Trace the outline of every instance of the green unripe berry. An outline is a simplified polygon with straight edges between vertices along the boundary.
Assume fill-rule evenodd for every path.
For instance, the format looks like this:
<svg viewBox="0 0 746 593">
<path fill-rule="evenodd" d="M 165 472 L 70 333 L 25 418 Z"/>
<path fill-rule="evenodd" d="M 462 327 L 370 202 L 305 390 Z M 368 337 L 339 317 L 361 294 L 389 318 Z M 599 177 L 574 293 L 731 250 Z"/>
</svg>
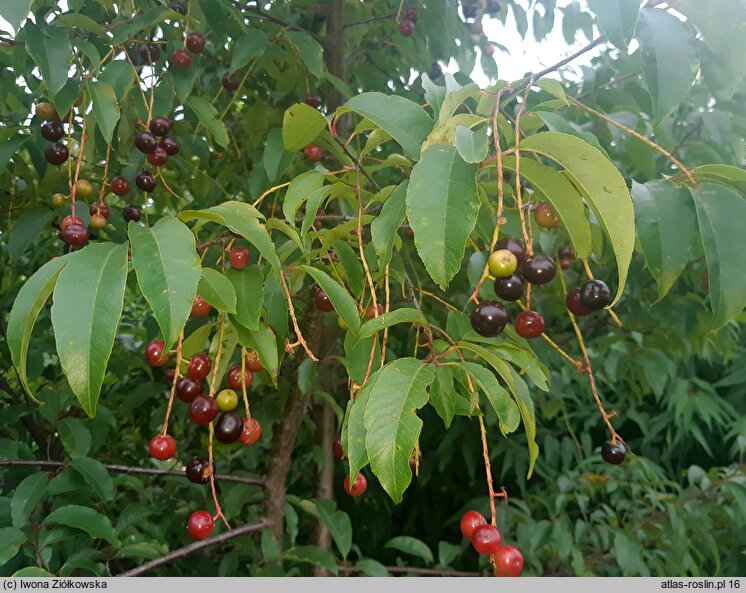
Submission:
<svg viewBox="0 0 746 593">
<path fill-rule="evenodd" d="M 52 203 L 54 207 L 61 207 L 65 204 L 66 198 L 62 193 L 55 193 L 52 198 Z"/>
<path fill-rule="evenodd" d="M 217 394 L 216 401 L 218 407 L 221 412 L 228 412 L 234 410 L 238 404 L 238 394 L 232 389 L 224 389 Z"/>
<path fill-rule="evenodd" d="M 500 278 L 509 277 L 516 271 L 518 263 L 515 255 L 507 249 L 500 249 L 490 254 L 488 261 L 489 270 L 493 276 Z"/>
</svg>

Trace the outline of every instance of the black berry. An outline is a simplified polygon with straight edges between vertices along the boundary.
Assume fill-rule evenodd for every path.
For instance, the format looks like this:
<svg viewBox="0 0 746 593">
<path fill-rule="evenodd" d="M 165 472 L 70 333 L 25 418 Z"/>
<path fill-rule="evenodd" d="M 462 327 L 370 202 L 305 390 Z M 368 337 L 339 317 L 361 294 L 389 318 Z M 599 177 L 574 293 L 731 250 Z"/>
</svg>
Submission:
<svg viewBox="0 0 746 593">
<path fill-rule="evenodd" d="M 601 453 L 603 460 L 610 464 L 619 465 L 624 461 L 626 454 L 626 447 L 619 441 L 608 441 L 603 444 Z"/>
<path fill-rule="evenodd" d="M 471 324 L 474 330 L 479 334 L 486 337 L 492 337 L 497 335 L 503 330 L 507 323 L 508 319 L 508 315 L 506 309 L 501 303 L 494 301 L 482 301 L 470 315 Z"/>
<path fill-rule="evenodd" d="M 602 309 L 609 304 L 611 297 L 610 288 L 602 281 L 593 279 L 587 282 L 580 287 L 579 292 L 579 303 L 588 310 L 595 311 Z"/>
<path fill-rule="evenodd" d="M 554 277 L 556 273 L 556 267 L 552 258 L 542 254 L 538 254 L 527 258 L 523 265 L 522 270 L 524 278 L 533 284 L 541 285 L 550 282 Z"/>
</svg>

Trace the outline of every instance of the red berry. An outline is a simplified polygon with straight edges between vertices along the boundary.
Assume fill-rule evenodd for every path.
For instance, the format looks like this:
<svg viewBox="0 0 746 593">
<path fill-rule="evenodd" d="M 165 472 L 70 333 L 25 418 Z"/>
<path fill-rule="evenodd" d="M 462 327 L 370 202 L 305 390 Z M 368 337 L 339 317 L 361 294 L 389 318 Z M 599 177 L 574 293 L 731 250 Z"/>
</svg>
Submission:
<svg viewBox="0 0 746 593">
<path fill-rule="evenodd" d="M 493 554 L 493 559 L 499 576 L 506 577 L 516 577 L 520 575 L 523 567 L 523 557 L 520 551 L 516 548 L 512 546 L 502 546 Z"/>
<path fill-rule="evenodd" d="M 562 270 L 566 270 L 570 268 L 571 263 L 570 260 L 566 259 L 561 259 L 560 262 L 560 266 Z"/>
<path fill-rule="evenodd" d="M 190 377 L 199 380 L 205 379 L 209 374 L 211 370 L 211 362 L 209 358 L 206 354 L 197 354 L 191 357 L 187 370 Z"/>
<path fill-rule="evenodd" d="M 305 147 L 304 152 L 307 158 L 312 161 L 316 162 L 320 161 L 323 157 L 323 151 L 321 147 L 315 144 L 310 144 Z"/>
<path fill-rule="evenodd" d="M 203 540 L 209 537 L 212 533 L 214 529 L 214 521 L 209 512 L 202 510 L 191 514 L 188 521 L 188 532 L 190 537 L 194 540 Z"/>
<path fill-rule="evenodd" d="M 156 136 L 162 137 L 167 135 L 172 128 L 173 124 L 170 118 L 160 116 L 155 116 L 151 121 L 149 126 L 149 130 Z"/>
<path fill-rule="evenodd" d="M 128 222 L 132 221 L 136 222 L 140 220 L 141 216 L 141 211 L 139 206 L 132 204 L 128 204 L 123 208 L 122 213 L 123 219 Z"/>
<path fill-rule="evenodd" d="M 135 145 L 141 152 L 145 153 L 149 153 L 153 151 L 157 146 L 157 140 L 154 134 L 148 131 L 141 131 L 136 134 L 134 140 Z"/>
<path fill-rule="evenodd" d="M 204 299 L 200 295 L 196 295 L 194 299 L 191 311 L 191 315 L 194 317 L 203 317 L 209 315 L 210 311 L 212 310 L 212 306 Z"/>
<path fill-rule="evenodd" d="M 172 65 L 176 68 L 183 69 L 189 67 L 191 63 L 191 57 L 189 53 L 185 50 L 181 49 L 177 49 L 172 53 L 171 57 L 171 61 Z"/>
<path fill-rule="evenodd" d="M 88 241 L 89 235 L 88 231 L 85 226 L 77 224 L 71 224 L 60 232 L 59 236 L 62 241 L 71 246 L 78 246 L 83 245 Z"/>
<path fill-rule="evenodd" d="M 460 523 L 460 528 L 463 536 L 471 541 L 474 531 L 478 526 L 486 524 L 486 519 L 482 514 L 474 510 L 470 510 L 463 514 Z"/>
<path fill-rule="evenodd" d="M 583 306 L 580 301 L 579 288 L 575 288 L 568 292 L 565 299 L 568 310 L 574 315 L 578 317 L 586 316 L 592 313 L 592 311 Z"/>
<path fill-rule="evenodd" d="M 344 489 L 350 496 L 357 497 L 361 496 L 367 488 L 367 481 L 365 477 L 362 473 L 359 473 L 352 485 L 350 485 L 350 477 L 348 474 L 345 478 L 344 483 Z"/>
<path fill-rule="evenodd" d="M 323 312 L 330 312 L 334 310 L 334 306 L 328 296 L 323 290 L 319 289 L 315 296 L 315 305 L 317 309 Z"/>
<path fill-rule="evenodd" d="M 405 12 L 404 17 L 404 18 L 413 22 L 414 23 L 416 23 L 418 19 L 418 11 L 417 7 L 408 7 Z"/>
<path fill-rule="evenodd" d="M 244 423 L 241 417 L 234 412 L 226 412 L 220 416 L 215 426 L 215 436 L 217 440 L 224 444 L 229 444 L 238 440 L 243 433 L 244 427 Z"/>
<path fill-rule="evenodd" d="M 169 368 L 164 371 L 164 377 L 168 383 L 172 383 L 176 373 L 176 368 Z"/>
<path fill-rule="evenodd" d="M 209 461 L 207 458 L 201 457 L 195 457 L 187 463 L 185 470 L 185 473 L 190 482 L 201 484 L 205 484 L 209 482 L 211 473 Z"/>
<path fill-rule="evenodd" d="M 472 537 L 472 542 L 473 546 L 478 553 L 486 555 L 495 553 L 500 548 L 502 540 L 500 532 L 493 525 L 487 524 L 476 526 L 473 532 Z"/>
<path fill-rule="evenodd" d="M 371 320 L 377 316 L 381 316 L 384 312 L 384 308 L 382 304 L 377 304 L 377 308 L 371 303 L 366 309 L 365 313 L 366 319 Z"/>
<path fill-rule="evenodd" d="M 153 151 L 147 154 L 147 159 L 152 165 L 157 166 L 161 166 L 165 164 L 168 160 L 168 154 L 164 148 L 158 145 Z"/>
<path fill-rule="evenodd" d="M 61 229 L 64 230 L 73 224 L 78 225 L 85 226 L 83 219 L 77 216 L 73 215 L 68 215 L 63 218 L 61 225 Z"/>
<path fill-rule="evenodd" d="M 559 221 L 551 205 L 546 202 L 541 202 L 534 208 L 534 219 L 539 226 L 545 228 L 552 228 L 558 226 Z"/>
<path fill-rule="evenodd" d="M 575 260 L 577 256 L 575 251 L 572 247 L 568 246 L 563 246 L 558 249 L 558 256 L 562 259 Z"/>
<path fill-rule="evenodd" d="M 253 418 L 243 420 L 244 426 L 240 438 L 242 444 L 247 446 L 255 444 L 260 438 L 262 434 L 262 427 L 258 420 Z"/>
<path fill-rule="evenodd" d="M 243 382 L 242 381 L 242 368 L 240 364 L 232 367 L 227 374 L 227 383 L 230 388 L 240 392 L 243 387 L 243 383 L 244 381 L 247 389 L 250 387 L 253 382 L 253 374 L 250 370 L 246 369 Z"/>
<path fill-rule="evenodd" d="M 197 395 L 202 395 L 204 391 L 204 382 L 190 377 L 183 377 L 177 382 L 176 389 L 176 394 L 180 400 L 186 403 L 191 403 Z"/>
<path fill-rule="evenodd" d="M 407 37 L 411 36 L 413 32 L 415 27 L 414 22 L 408 19 L 402 19 L 399 24 L 399 31 L 401 35 Z"/>
<path fill-rule="evenodd" d="M 173 457 L 176 452 L 176 442 L 169 434 L 164 436 L 157 436 L 152 438 L 149 444 L 149 451 L 151 456 L 159 460 L 165 461 Z"/>
<path fill-rule="evenodd" d="M 226 90 L 231 91 L 235 91 L 239 86 L 239 81 L 236 73 L 230 73 L 232 74 L 225 73 L 222 78 L 222 85 Z"/>
<path fill-rule="evenodd" d="M 126 195 L 130 191 L 130 187 L 129 183 L 127 179 L 123 177 L 117 177 L 112 180 L 111 185 L 111 189 L 114 194 L 120 196 Z"/>
<path fill-rule="evenodd" d="M 201 395 L 194 398 L 191 403 L 188 412 L 190 419 L 193 423 L 201 426 L 209 424 L 218 415 L 218 407 L 216 402 L 212 397 Z"/>
<path fill-rule="evenodd" d="M 201 54 L 204 50 L 205 46 L 205 40 L 204 36 L 199 33 L 193 32 L 188 35 L 186 39 L 186 45 L 187 49 L 193 53 L 197 54 Z"/>
<path fill-rule="evenodd" d="M 520 313 L 515 317 L 514 325 L 516 332 L 520 336 L 527 339 L 537 338 L 543 333 L 544 327 L 544 321 L 542 316 L 538 312 L 526 310 Z"/>
<path fill-rule="evenodd" d="M 229 257 L 230 263 L 233 268 L 238 269 L 244 269 L 248 265 L 249 261 L 249 250 L 245 247 L 238 246 L 231 249 Z"/>
<path fill-rule="evenodd" d="M 135 182 L 138 188 L 143 191 L 147 192 L 151 192 L 155 189 L 156 185 L 156 180 L 149 171 L 141 171 L 136 177 Z"/>
<path fill-rule="evenodd" d="M 101 216 L 106 219 L 108 219 L 110 215 L 110 209 L 106 203 L 102 202 L 93 202 L 89 207 L 89 214 L 92 216 L 97 215 Z"/>
<path fill-rule="evenodd" d="M 64 126 L 61 122 L 55 121 L 50 121 L 41 126 L 41 133 L 43 137 L 47 140 L 51 142 L 55 142 L 59 140 L 63 137 L 65 133 Z"/>
<path fill-rule="evenodd" d="M 163 366 L 167 363 L 170 356 L 167 352 L 164 357 L 164 349 L 165 345 L 163 341 L 158 340 L 154 340 L 147 345 L 145 352 L 146 361 L 152 366 L 157 367 Z"/>
<path fill-rule="evenodd" d="M 333 453 L 336 458 L 340 460 L 344 459 L 344 453 L 342 443 L 342 438 L 339 434 L 334 440 L 332 444 Z"/>
<path fill-rule="evenodd" d="M 159 142 L 159 146 L 164 149 L 169 156 L 173 156 L 179 153 L 180 147 L 179 142 L 175 138 L 168 136 L 162 138 Z"/>
<path fill-rule="evenodd" d="M 316 93 L 307 93 L 305 97 L 304 102 L 308 105 L 314 108 L 318 108 L 322 105 L 322 100 L 321 96 Z"/>
<path fill-rule="evenodd" d="M 256 352 L 252 349 L 248 349 L 245 356 L 246 362 L 246 368 L 252 372 L 260 372 L 265 370 Z"/>
</svg>

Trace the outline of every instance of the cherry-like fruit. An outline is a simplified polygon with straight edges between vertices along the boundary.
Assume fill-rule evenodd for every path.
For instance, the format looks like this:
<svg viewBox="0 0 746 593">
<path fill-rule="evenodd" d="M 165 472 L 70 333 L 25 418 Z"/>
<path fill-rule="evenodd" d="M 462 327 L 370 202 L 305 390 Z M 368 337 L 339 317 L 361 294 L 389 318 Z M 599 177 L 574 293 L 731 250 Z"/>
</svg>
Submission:
<svg viewBox="0 0 746 593">
<path fill-rule="evenodd" d="M 204 391 L 204 382 L 188 376 L 180 378 L 176 385 L 176 394 L 180 400 L 186 403 L 191 403 L 198 395 L 202 395 Z"/>
<path fill-rule="evenodd" d="M 494 554 L 500 547 L 502 542 L 502 538 L 500 533 L 494 525 L 487 524 L 477 526 L 474 530 L 471 538 L 473 546 L 478 553 L 485 555 Z"/>
<path fill-rule="evenodd" d="M 238 391 L 243 389 L 243 384 L 245 383 L 246 390 L 253 384 L 253 373 L 247 368 L 242 376 L 242 368 L 240 364 L 239 365 L 235 365 L 228 371 L 226 381 L 230 388 Z"/>
<path fill-rule="evenodd" d="M 243 432 L 244 424 L 242 419 L 236 412 L 226 412 L 219 417 L 215 426 L 215 436 L 219 442 L 226 444 L 230 444 L 238 440 Z"/>
<path fill-rule="evenodd" d="M 229 256 L 231 266 L 235 269 L 242 269 L 246 268 L 249 262 L 249 251 L 246 247 L 240 246 L 236 246 L 231 249 Z"/>
<path fill-rule="evenodd" d="M 132 204 L 128 204 L 123 208 L 122 213 L 124 220 L 128 222 L 138 222 L 141 218 L 141 210 L 139 206 Z"/>
<path fill-rule="evenodd" d="M 523 277 L 518 271 L 509 276 L 504 278 L 497 278 L 494 283 L 494 289 L 497 296 L 506 301 L 517 301 L 523 295 L 525 282 Z"/>
<path fill-rule="evenodd" d="M 161 436 L 159 435 L 152 438 L 149 444 L 149 454 L 156 459 L 164 461 L 173 457 L 176 453 L 176 441 L 169 435 Z"/>
<path fill-rule="evenodd" d="M 323 151 L 321 147 L 315 144 L 309 144 L 304 148 L 304 152 L 307 158 L 312 161 L 316 162 L 320 161 L 323 157 Z"/>
<path fill-rule="evenodd" d="M 238 395 L 234 389 L 222 389 L 216 397 L 216 400 L 218 407 L 221 412 L 229 412 L 233 410 L 237 407 L 239 399 L 238 400 Z"/>
<path fill-rule="evenodd" d="M 170 355 L 169 353 L 164 354 L 165 343 L 160 340 L 154 340 L 148 344 L 145 350 L 145 354 L 146 360 L 150 366 L 158 367 L 163 366 L 168 362 Z"/>
<path fill-rule="evenodd" d="M 488 14 L 492 16 L 501 11 L 501 2 L 498 0 L 488 0 L 485 5 L 485 9 Z"/>
<path fill-rule="evenodd" d="M 159 145 L 151 152 L 147 154 L 147 158 L 148 162 L 154 166 L 161 166 L 165 164 L 168 160 L 168 154 L 164 148 Z"/>
<path fill-rule="evenodd" d="M 138 188 L 143 191 L 147 192 L 151 192 L 155 189 L 156 185 L 156 181 L 152 174 L 148 171 L 144 170 L 139 173 L 136 177 L 135 182 Z"/>
<path fill-rule="evenodd" d="M 58 208 L 64 206 L 64 205 L 66 201 L 66 197 L 64 194 L 60 193 L 55 193 L 52 198 L 52 204 L 53 206 Z"/>
<path fill-rule="evenodd" d="M 192 32 L 187 36 L 186 41 L 186 46 L 189 51 L 196 54 L 200 54 L 204 51 L 205 45 L 205 39 L 203 35 L 196 32 Z"/>
<path fill-rule="evenodd" d="M 261 372 L 265 370 L 262 364 L 256 351 L 252 349 L 248 349 L 245 354 L 246 366 L 250 371 L 255 372 Z"/>
<path fill-rule="evenodd" d="M 328 296 L 323 290 L 319 289 L 316 293 L 314 301 L 317 309 L 323 312 L 330 312 L 334 310 L 334 306 Z"/>
<path fill-rule="evenodd" d="M 159 147 L 163 148 L 169 156 L 173 156 L 179 153 L 180 145 L 178 141 L 174 138 L 170 136 L 164 136 L 159 142 Z"/>
<path fill-rule="evenodd" d="M 620 441 L 609 440 L 603 444 L 601 452 L 602 458 L 608 463 L 616 465 L 622 464 L 626 456 L 626 446 Z"/>
<path fill-rule="evenodd" d="M 594 279 L 588 281 L 581 286 L 579 290 L 579 301 L 582 306 L 592 311 L 596 311 L 604 308 L 611 302 L 611 295 L 609 287 L 601 280 Z"/>
<path fill-rule="evenodd" d="M 60 232 L 59 236 L 62 241 L 71 246 L 80 246 L 85 244 L 89 238 L 89 233 L 85 226 L 78 224 L 71 224 Z"/>
<path fill-rule="evenodd" d="M 93 202 L 89 207 L 89 214 L 92 216 L 97 215 L 101 216 L 106 219 L 108 219 L 110 215 L 110 209 L 108 205 L 104 202 Z"/>
<path fill-rule="evenodd" d="M 524 562 L 522 554 L 518 549 L 512 546 L 501 546 L 493 555 L 494 564 L 499 576 L 504 577 L 517 577 L 521 574 Z"/>
<path fill-rule="evenodd" d="M 191 316 L 196 317 L 203 317 L 209 315 L 213 307 L 203 298 L 198 293 L 193 300 L 193 304 L 191 310 Z"/>
<path fill-rule="evenodd" d="M 212 366 L 209 356 L 205 354 L 197 354 L 192 356 L 189 362 L 187 372 L 193 379 L 201 380 L 205 379 L 210 373 Z"/>
<path fill-rule="evenodd" d="M 243 430 L 241 434 L 240 439 L 243 445 L 248 446 L 255 444 L 260 438 L 262 434 L 262 428 L 260 422 L 254 418 L 243 419 Z"/>
<path fill-rule="evenodd" d="M 496 250 L 507 249 L 516 257 L 519 267 L 524 263 L 526 256 L 526 246 L 521 240 L 510 237 L 505 237 L 497 242 L 495 246 Z"/>
<path fill-rule="evenodd" d="M 191 514 L 188 521 L 188 532 L 191 539 L 198 541 L 206 539 L 212 534 L 215 525 L 213 518 L 208 511 L 202 510 Z"/>
<path fill-rule="evenodd" d="M 55 142 L 61 139 L 65 134 L 64 126 L 61 122 L 57 121 L 51 121 L 42 125 L 41 129 L 41 133 L 43 137 L 47 140 L 51 142 Z"/>
<path fill-rule="evenodd" d="M 367 488 L 367 480 L 362 473 L 358 473 L 358 475 L 352 485 L 350 483 L 350 477 L 348 474 L 345 478 L 343 486 L 346 493 L 354 497 L 358 497 L 362 495 Z"/>
<path fill-rule="evenodd" d="M 508 320 L 508 315 L 504 306 L 498 301 L 482 301 L 471 314 L 470 317 L 472 328 L 479 334 L 486 337 L 493 337 L 502 332 Z"/>
<path fill-rule="evenodd" d="M 238 89 L 240 83 L 238 77 L 236 73 L 230 73 L 232 74 L 225 73 L 222 78 L 222 85 L 226 90 L 230 91 L 234 91 Z"/>
<path fill-rule="evenodd" d="M 159 61 L 161 53 L 158 45 L 151 43 L 141 46 L 139 53 L 142 63 L 146 64 L 150 64 Z"/>
<path fill-rule="evenodd" d="M 376 308 L 371 302 L 366 309 L 365 314 L 366 319 L 370 320 L 378 316 L 382 316 L 384 312 L 384 308 L 382 304 L 378 303 Z"/>
<path fill-rule="evenodd" d="M 48 163 L 55 165 L 60 165 L 67 161 L 69 157 L 69 150 L 65 145 L 59 142 L 54 142 L 46 147 L 44 154 Z"/>
<path fill-rule="evenodd" d="M 184 69 L 189 67 L 191 63 L 191 57 L 189 53 L 185 50 L 181 49 L 177 49 L 172 53 L 171 58 L 171 64 L 176 68 L 180 69 Z"/>
<path fill-rule="evenodd" d="M 111 184 L 111 192 L 118 196 L 123 196 L 127 194 L 130 190 L 130 185 L 127 179 L 120 176 L 112 179 Z"/>
<path fill-rule="evenodd" d="M 335 457 L 339 460 L 345 459 L 344 452 L 342 444 L 342 439 L 341 435 L 337 435 L 332 443 L 332 450 Z"/>
<path fill-rule="evenodd" d="M 50 103 L 46 102 L 39 102 L 35 107 L 35 115 L 43 120 L 59 120 L 59 116 L 57 111 Z"/>
<path fill-rule="evenodd" d="M 210 476 L 210 470 L 209 459 L 202 457 L 195 457 L 187 463 L 185 470 L 186 477 L 190 482 L 198 484 L 205 484 L 209 482 Z"/>
<path fill-rule="evenodd" d="M 491 253 L 488 259 L 488 266 L 491 273 L 498 278 L 510 277 L 516 270 L 518 266 L 518 261 L 515 255 L 508 249 L 500 249 Z"/>
<path fill-rule="evenodd" d="M 514 322 L 514 326 L 517 334 L 522 337 L 528 339 L 540 337 L 544 330 L 544 321 L 542 316 L 538 312 L 525 310 L 517 315 Z"/>
<path fill-rule="evenodd" d="M 538 254 L 527 258 L 522 267 L 522 273 L 525 279 L 533 284 L 540 285 L 548 283 L 555 277 L 556 271 L 556 267 L 553 259 L 543 254 Z"/>
<path fill-rule="evenodd" d="M 473 510 L 465 512 L 460 521 L 460 528 L 463 536 L 470 540 L 472 540 L 475 529 L 481 525 L 486 524 L 486 519 L 480 512 Z"/>
<path fill-rule="evenodd" d="M 417 7 L 411 7 L 411 6 L 406 9 L 404 14 L 404 18 L 413 22 L 416 23 L 418 19 L 418 11 Z"/>
<path fill-rule="evenodd" d="M 546 202 L 541 202 L 534 208 L 534 219 L 539 226 L 543 228 L 552 228 L 559 225 L 559 221 L 554 210 L 550 204 Z"/>
<path fill-rule="evenodd" d="M 164 137 L 171 131 L 173 124 L 170 118 L 165 117 L 161 116 L 155 116 L 151 121 L 149 127 L 150 132 L 156 136 L 160 137 Z"/>
<path fill-rule="evenodd" d="M 467 2 L 462 5 L 462 9 L 464 17 L 468 19 L 476 18 L 478 12 L 479 4 L 476 2 Z"/>
<path fill-rule="evenodd" d="M 90 217 L 90 227 L 99 230 L 105 228 L 107 225 L 107 219 L 102 216 L 98 214 L 95 214 Z"/>
<path fill-rule="evenodd" d="M 84 222 L 82 218 L 74 215 L 68 215 L 63 218 L 61 225 L 61 229 L 64 230 L 72 225 L 77 225 L 84 226 Z"/>
<path fill-rule="evenodd" d="M 575 288 L 568 292 L 565 298 L 567 308 L 571 313 L 577 317 L 582 317 L 591 314 L 593 311 L 584 307 L 580 301 L 579 288 Z"/>
<path fill-rule="evenodd" d="M 415 26 L 414 22 L 410 20 L 405 18 L 400 21 L 399 26 L 399 31 L 402 36 L 407 37 L 412 36 Z"/>
<path fill-rule="evenodd" d="M 305 95 L 304 102 L 308 105 L 312 107 L 317 109 L 321 106 L 322 102 L 321 96 L 317 93 L 310 93 L 310 92 Z"/>
<path fill-rule="evenodd" d="M 190 419 L 193 423 L 201 426 L 209 424 L 218 415 L 218 406 L 214 399 L 208 396 L 202 395 L 198 395 L 191 402 L 188 413 Z"/>
<path fill-rule="evenodd" d="M 151 153 L 157 146 L 158 142 L 156 136 L 152 133 L 148 131 L 140 131 L 135 135 L 134 140 L 135 145 L 142 153 Z"/>
</svg>

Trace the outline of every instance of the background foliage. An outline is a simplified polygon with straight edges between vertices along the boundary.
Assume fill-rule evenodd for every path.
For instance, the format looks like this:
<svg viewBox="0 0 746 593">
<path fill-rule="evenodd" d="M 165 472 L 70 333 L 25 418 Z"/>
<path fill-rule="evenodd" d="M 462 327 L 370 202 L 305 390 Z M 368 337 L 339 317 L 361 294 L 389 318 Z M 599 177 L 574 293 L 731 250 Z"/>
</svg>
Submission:
<svg viewBox="0 0 746 593">
<path fill-rule="evenodd" d="M 349 468 L 331 457 L 331 439 L 340 431 L 350 396 L 348 380 L 362 384 L 376 326 L 361 326 L 358 305 L 370 302 L 356 234 L 360 189 L 366 258 L 382 301 L 385 265 L 390 264 L 392 313 L 386 366 L 357 397 L 402 396 L 380 377 L 428 355 L 418 325 L 437 325 L 473 349 L 482 345 L 510 369 L 483 389 L 494 482 L 507 488 L 511 500 L 497 511 L 498 528 L 523 551 L 526 575 L 742 575 L 746 570 L 746 516 L 743 315 L 746 293 L 741 235 L 744 213 L 746 7 L 738 0 L 647 2 L 612 0 L 576 3 L 505 1 L 491 18 L 540 40 L 558 26 L 569 44 L 580 37 L 592 44 L 592 63 L 566 79 L 561 68 L 523 94 L 529 78 L 507 90 L 497 122 L 503 150 L 515 146 L 514 119 L 521 113 L 526 199 L 550 199 L 562 222 L 561 230 L 532 229 L 537 250 L 553 255 L 570 242 L 612 288 L 625 291 L 613 309 L 625 324 L 619 329 L 604 311 L 579 321 L 606 407 L 633 454 L 622 467 L 604 465 L 598 452 L 608 435 L 584 376 L 540 339 L 527 343 L 509 329 L 504 337 L 480 341 L 460 312 L 481 275 L 495 224 L 496 173 L 491 123 L 500 65 L 514 51 L 476 33 L 461 4 L 447 0 L 422 1 L 412 37 L 398 34 L 399 3 L 302 0 L 258 5 L 245 1 L 191 0 L 187 18 L 158 0 L 70 0 L 67 11 L 46 0 L 0 1 L 0 14 L 14 28 L 0 35 L 0 361 L 0 574 L 42 570 L 65 576 L 119 574 L 189 543 L 184 525 L 191 511 L 212 506 L 210 491 L 180 476 L 127 474 L 109 465 L 176 470 L 207 448 L 207 432 L 190 426 L 184 405 L 175 405 L 170 430 L 180 444 L 176 462 L 158 462 L 147 456 L 147 443 L 161 428 L 168 399 L 163 369 L 148 367 L 141 352 L 152 338 L 176 343 L 196 289 L 229 318 L 224 369 L 240 358 L 238 344 L 256 347 L 270 372 L 258 373 L 249 395 L 265 433 L 254 447 L 215 447 L 217 472 L 235 477 L 280 476 L 267 487 L 219 480 L 221 508 L 233 526 L 259 524 L 278 510 L 285 520 L 156 568 L 159 575 L 299 575 L 321 570 L 379 575 L 400 566 L 489 573 L 489 567 L 460 536 L 457 522 L 465 509 L 489 510 L 478 426 L 465 381 L 429 376 L 430 392 L 414 388 L 406 427 L 421 425 L 419 476 L 386 475 L 371 458 L 366 495 L 351 499 L 341 487 Z M 67 253 L 50 224 L 70 211 L 50 206 L 52 193 L 69 193 L 68 168 L 47 165 L 34 104 L 51 100 L 60 114 L 78 106 L 67 143 L 113 211 L 108 225 L 86 249 L 45 266 L 23 300 L 18 291 L 51 257 Z M 172 114 L 181 151 L 162 168 L 155 193 L 115 197 L 101 184 L 116 174 L 133 180 L 145 160 L 131 142 L 140 120 L 147 121 L 149 103 L 154 115 Z M 201 243 L 234 232 L 251 250 L 251 276 L 226 275 L 238 297 L 198 265 L 194 235 L 181 223 L 188 223 Z M 557 280 L 531 295 L 552 339 L 575 358 L 581 357 Z M 284 352 L 284 338 L 294 339 L 279 270 L 284 269 L 296 314 L 321 364 Z M 170 52 L 182 46 L 186 24 L 207 36 L 207 50 L 182 71 L 169 65 Z M 209 320 L 187 319 L 192 352 L 217 349 L 215 312 Z M 17 365 L 25 319 L 8 315 L 40 293 L 25 365 Z M 320 316 L 312 305 L 316 282 L 328 292 L 349 330 L 339 328 L 336 312 Z M 513 190 L 506 179 L 506 234 L 521 236 Z M 144 207 L 143 224 L 127 227 L 119 212 L 130 200 Z M 159 45 L 162 55 L 152 68 L 138 63 L 139 48 L 150 40 Z M 143 271 L 156 255 L 152 242 L 160 242 L 169 279 Z M 494 84 L 485 94 L 468 79 L 477 59 Z M 353 470 L 366 466 L 371 448 L 357 450 L 344 432 Z M 105 280 L 105 307 L 89 301 L 97 270 Z M 300 150 L 313 141 L 325 150 L 325 158 L 315 167 Z M 582 282 L 586 274 L 578 260 L 563 274 L 570 287 Z M 412 444 L 401 435 L 395 467 L 406 469 Z M 651 139 L 686 166 L 689 175 L 629 130 Z M 236 72 L 242 84 L 237 92 L 220 91 L 222 75 Z M 222 269 L 219 246 L 208 251 L 202 266 Z M 281 445 L 291 416 L 297 418 L 297 439 Z M 309 91 L 323 96 L 320 112 L 301 102 Z M 338 106 L 340 145 L 326 127 Z M 524 401 L 520 434 L 509 413 Z M 454 75 L 441 76 L 432 64 L 451 61 Z M 504 157 L 506 176 L 515 181 L 515 157 Z M 466 354 L 475 366 L 492 371 L 487 358 Z M 130 273 L 122 244 L 130 240 L 134 273 Z M 12 467 L 9 462 L 40 460 L 53 465 Z M 174 290 L 167 301 L 154 303 L 166 284 Z M 369 432 L 379 418 L 351 425 Z M 88 141 L 79 143 L 84 111 Z M 124 298 L 121 321 L 110 314 Z"/>
</svg>

